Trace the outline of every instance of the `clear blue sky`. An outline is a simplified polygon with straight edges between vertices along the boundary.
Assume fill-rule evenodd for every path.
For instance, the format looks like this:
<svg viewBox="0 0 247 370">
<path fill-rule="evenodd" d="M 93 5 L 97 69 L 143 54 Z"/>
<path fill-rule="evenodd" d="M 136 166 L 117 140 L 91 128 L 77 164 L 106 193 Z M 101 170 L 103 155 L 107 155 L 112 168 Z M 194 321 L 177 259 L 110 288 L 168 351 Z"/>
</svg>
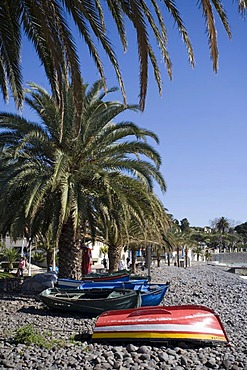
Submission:
<svg viewBox="0 0 247 370">
<path fill-rule="evenodd" d="M 243 21 L 237 11 L 237 5 L 229 4 L 227 9 L 233 35 L 232 41 L 228 39 L 217 19 L 219 48 L 219 70 L 217 74 L 213 72 L 209 54 L 203 19 L 195 5 L 184 5 L 182 12 L 187 27 L 190 33 L 196 59 L 196 67 L 193 71 L 189 65 L 185 49 L 176 29 L 168 21 L 169 41 L 168 46 L 173 64 L 173 82 L 169 81 L 166 71 L 161 64 L 163 80 L 163 97 L 159 96 L 151 69 L 145 113 L 137 114 L 132 113 L 125 117 L 142 126 L 153 130 L 160 137 L 160 144 L 157 148 L 162 158 L 162 172 L 167 184 L 167 191 L 164 195 L 158 193 L 168 211 L 180 220 L 186 217 L 192 226 L 202 226 L 209 225 L 211 220 L 223 216 L 237 223 L 247 222 L 247 163 L 247 147 L 246 143 L 247 133 L 246 111 L 247 73 L 247 49 L 246 45 L 247 21 Z M 129 49 L 126 55 L 120 55 L 120 63 L 125 81 L 129 103 L 138 103 L 138 74 L 135 43 L 129 43 Z M 24 81 L 33 81 L 48 88 L 44 72 L 34 54 L 30 45 L 26 43 L 23 52 Z M 85 82 L 91 83 L 98 79 L 98 74 L 85 48 L 80 44 L 83 56 L 82 63 L 82 72 Z M 106 59 L 105 62 L 109 87 L 117 85 L 114 73 Z M 14 110 L 12 102 L 7 106 L 1 105 L 1 110 Z M 110 37 L 117 46 L 117 39 L 113 28 Z M 23 114 L 27 116 L 31 114 L 24 108 Z M 120 94 L 111 98 L 122 99 Z M 128 36 L 131 41 L 133 37 L 130 32 Z"/>
</svg>

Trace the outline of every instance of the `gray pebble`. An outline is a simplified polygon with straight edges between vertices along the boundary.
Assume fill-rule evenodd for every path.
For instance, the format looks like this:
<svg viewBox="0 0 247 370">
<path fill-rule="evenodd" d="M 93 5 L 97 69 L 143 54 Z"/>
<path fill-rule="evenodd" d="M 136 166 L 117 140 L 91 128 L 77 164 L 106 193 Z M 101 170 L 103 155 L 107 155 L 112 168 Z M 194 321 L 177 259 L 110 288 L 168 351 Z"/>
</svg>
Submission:
<svg viewBox="0 0 247 370">
<path fill-rule="evenodd" d="M 129 352 L 137 352 L 138 349 L 139 348 L 134 345 L 130 343 L 130 345 L 129 343 L 126 347 L 126 350 Z"/>
</svg>

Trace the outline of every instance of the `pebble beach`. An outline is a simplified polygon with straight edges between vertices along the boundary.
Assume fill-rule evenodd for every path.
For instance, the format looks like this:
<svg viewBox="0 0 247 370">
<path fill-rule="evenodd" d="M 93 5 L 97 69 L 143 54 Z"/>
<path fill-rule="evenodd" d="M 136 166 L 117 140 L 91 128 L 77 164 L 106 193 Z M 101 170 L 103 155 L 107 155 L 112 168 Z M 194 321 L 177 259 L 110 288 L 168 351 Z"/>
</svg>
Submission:
<svg viewBox="0 0 247 370">
<path fill-rule="evenodd" d="M 208 265 L 200 265 L 186 268 L 171 266 L 153 267 L 151 271 L 152 283 L 163 283 L 169 281 L 170 287 L 163 301 L 163 305 L 173 305 L 196 304 L 207 306 L 215 311 L 219 315 L 227 334 L 230 345 L 211 343 L 173 342 L 167 343 L 143 343 L 139 342 L 119 343 L 96 343 L 82 339 L 84 334 L 92 334 L 93 329 L 96 319 L 83 317 L 76 315 L 59 313 L 49 310 L 36 296 L 25 296 L 20 294 L 0 293 L 0 370 L 6 369 L 51 370 L 65 369 L 102 370 L 107 369 L 130 370 L 151 370 L 155 369 L 172 370 L 204 370 L 208 369 L 233 370 L 247 370 L 247 281 L 236 274 L 229 273 L 226 268 Z M 64 345 L 54 345 L 50 348 L 45 348 L 32 344 L 26 345 L 13 341 L 15 330 L 30 323 L 49 340 L 57 340 Z M 71 340 L 76 337 L 80 337 L 80 341 Z"/>
</svg>

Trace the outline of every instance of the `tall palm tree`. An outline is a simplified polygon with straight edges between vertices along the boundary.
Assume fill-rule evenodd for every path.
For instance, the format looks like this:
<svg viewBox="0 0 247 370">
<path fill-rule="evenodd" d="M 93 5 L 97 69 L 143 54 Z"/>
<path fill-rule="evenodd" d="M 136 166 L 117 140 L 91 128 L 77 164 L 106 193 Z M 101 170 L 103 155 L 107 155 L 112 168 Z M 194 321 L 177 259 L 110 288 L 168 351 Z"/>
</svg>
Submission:
<svg viewBox="0 0 247 370">
<path fill-rule="evenodd" d="M 53 231 L 53 241 L 59 240 L 59 276 L 72 277 L 80 277 L 80 242 L 88 227 L 93 240 L 96 233 L 97 214 L 105 207 L 108 211 L 114 207 L 114 202 L 124 203 L 133 209 L 138 202 L 138 196 L 132 205 L 133 197 L 128 197 L 133 188 L 136 194 L 137 185 L 141 184 L 151 191 L 155 180 L 163 191 L 167 188 L 159 169 L 161 160 L 157 151 L 146 142 L 147 138 L 159 141 L 153 132 L 140 128 L 131 122 L 114 123 L 114 119 L 121 113 L 127 110 L 137 111 L 136 107 L 106 100 L 106 94 L 102 91 L 103 83 L 99 80 L 89 90 L 83 85 L 83 109 L 79 117 L 73 97 L 73 90 L 65 85 L 63 90 L 64 111 L 61 112 L 58 102 L 39 86 L 33 85 L 29 95 L 26 99 L 27 104 L 34 109 L 39 118 L 39 123 L 31 122 L 19 115 L 0 113 L 0 204 L 1 208 L 0 223 L 0 233 L 4 234 L 11 228 L 21 235 L 27 224 L 30 237 L 39 233 L 46 235 L 49 229 Z"/>
<path fill-rule="evenodd" d="M 128 42 L 132 41 L 132 35 L 128 40 L 126 34 L 126 21 L 132 25 L 136 36 L 139 60 L 140 100 L 140 107 L 144 110 L 148 78 L 148 65 L 150 61 L 158 87 L 161 93 L 161 76 L 156 55 L 149 38 L 154 36 L 170 77 L 172 76 L 172 66 L 167 48 L 168 38 L 164 16 L 165 11 L 171 15 L 186 46 L 190 63 L 194 66 L 194 55 L 191 43 L 178 8 L 173 0 L 163 0 L 160 6 L 156 0 L 150 2 L 135 0 L 107 0 L 103 1 L 93 0 L 1 0 L 0 9 L 0 85 L 4 99 L 8 99 L 8 84 L 10 85 L 17 107 L 21 106 L 23 99 L 21 64 L 21 56 L 22 36 L 25 35 L 32 44 L 44 68 L 53 92 L 63 106 L 62 93 L 62 82 L 67 76 L 72 83 L 76 102 L 80 102 L 82 94 L 80 79 L 80 66 L 78 48 L 69 27 L 71 20 L 87 46 L 103 81 L 105 82 L 104 69 L 101 56 L 94 42 L 94 37 L 100 43 L 115 70 L 124 98 L 125 94 L 123 80 L 113 46 L 109 38 L 108 31 L 113 25 L 118 33 L 123 50 L 126 51 Z M 217 70 L 218 55 L 216 25 L 214 13 L 218 15 L 227 33 L 231 38 L 231 33 L 225 12 L 221 0 L 198 0 L 198 6 L 205 18 L 207 33 L 214 70 Z M 247 8 L 247 0 L 238 0 L 240 12 Z M 76 107 L 81 110 L 80 104 Z"/>
</svg>

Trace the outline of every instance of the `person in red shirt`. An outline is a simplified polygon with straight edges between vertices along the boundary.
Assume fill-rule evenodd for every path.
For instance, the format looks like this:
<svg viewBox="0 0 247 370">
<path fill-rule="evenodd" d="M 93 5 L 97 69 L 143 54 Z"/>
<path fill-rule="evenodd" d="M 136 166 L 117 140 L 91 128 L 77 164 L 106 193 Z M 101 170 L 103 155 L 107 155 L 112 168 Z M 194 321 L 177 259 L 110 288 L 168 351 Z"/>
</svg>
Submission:
<svg viewBox="0 0 247 370">
<path fill-rule="evenodd" d="M 20 261 L 19 262 L 17 274 L 17 276 L 21 277 L 23 276 L 23 272 L 25 267 L 25 261 L 24 257 L 21 257 Z"/>
<path fill-rule="evenodd" d="M 81 247 L 82 253 L 82 261 L 81 265 L 82 275 L 86 275 L 92 271 L 91 268 L 91 251 L 89 247 L 88 247 L 84 244 L 83 243 Z"/>
</svg>

